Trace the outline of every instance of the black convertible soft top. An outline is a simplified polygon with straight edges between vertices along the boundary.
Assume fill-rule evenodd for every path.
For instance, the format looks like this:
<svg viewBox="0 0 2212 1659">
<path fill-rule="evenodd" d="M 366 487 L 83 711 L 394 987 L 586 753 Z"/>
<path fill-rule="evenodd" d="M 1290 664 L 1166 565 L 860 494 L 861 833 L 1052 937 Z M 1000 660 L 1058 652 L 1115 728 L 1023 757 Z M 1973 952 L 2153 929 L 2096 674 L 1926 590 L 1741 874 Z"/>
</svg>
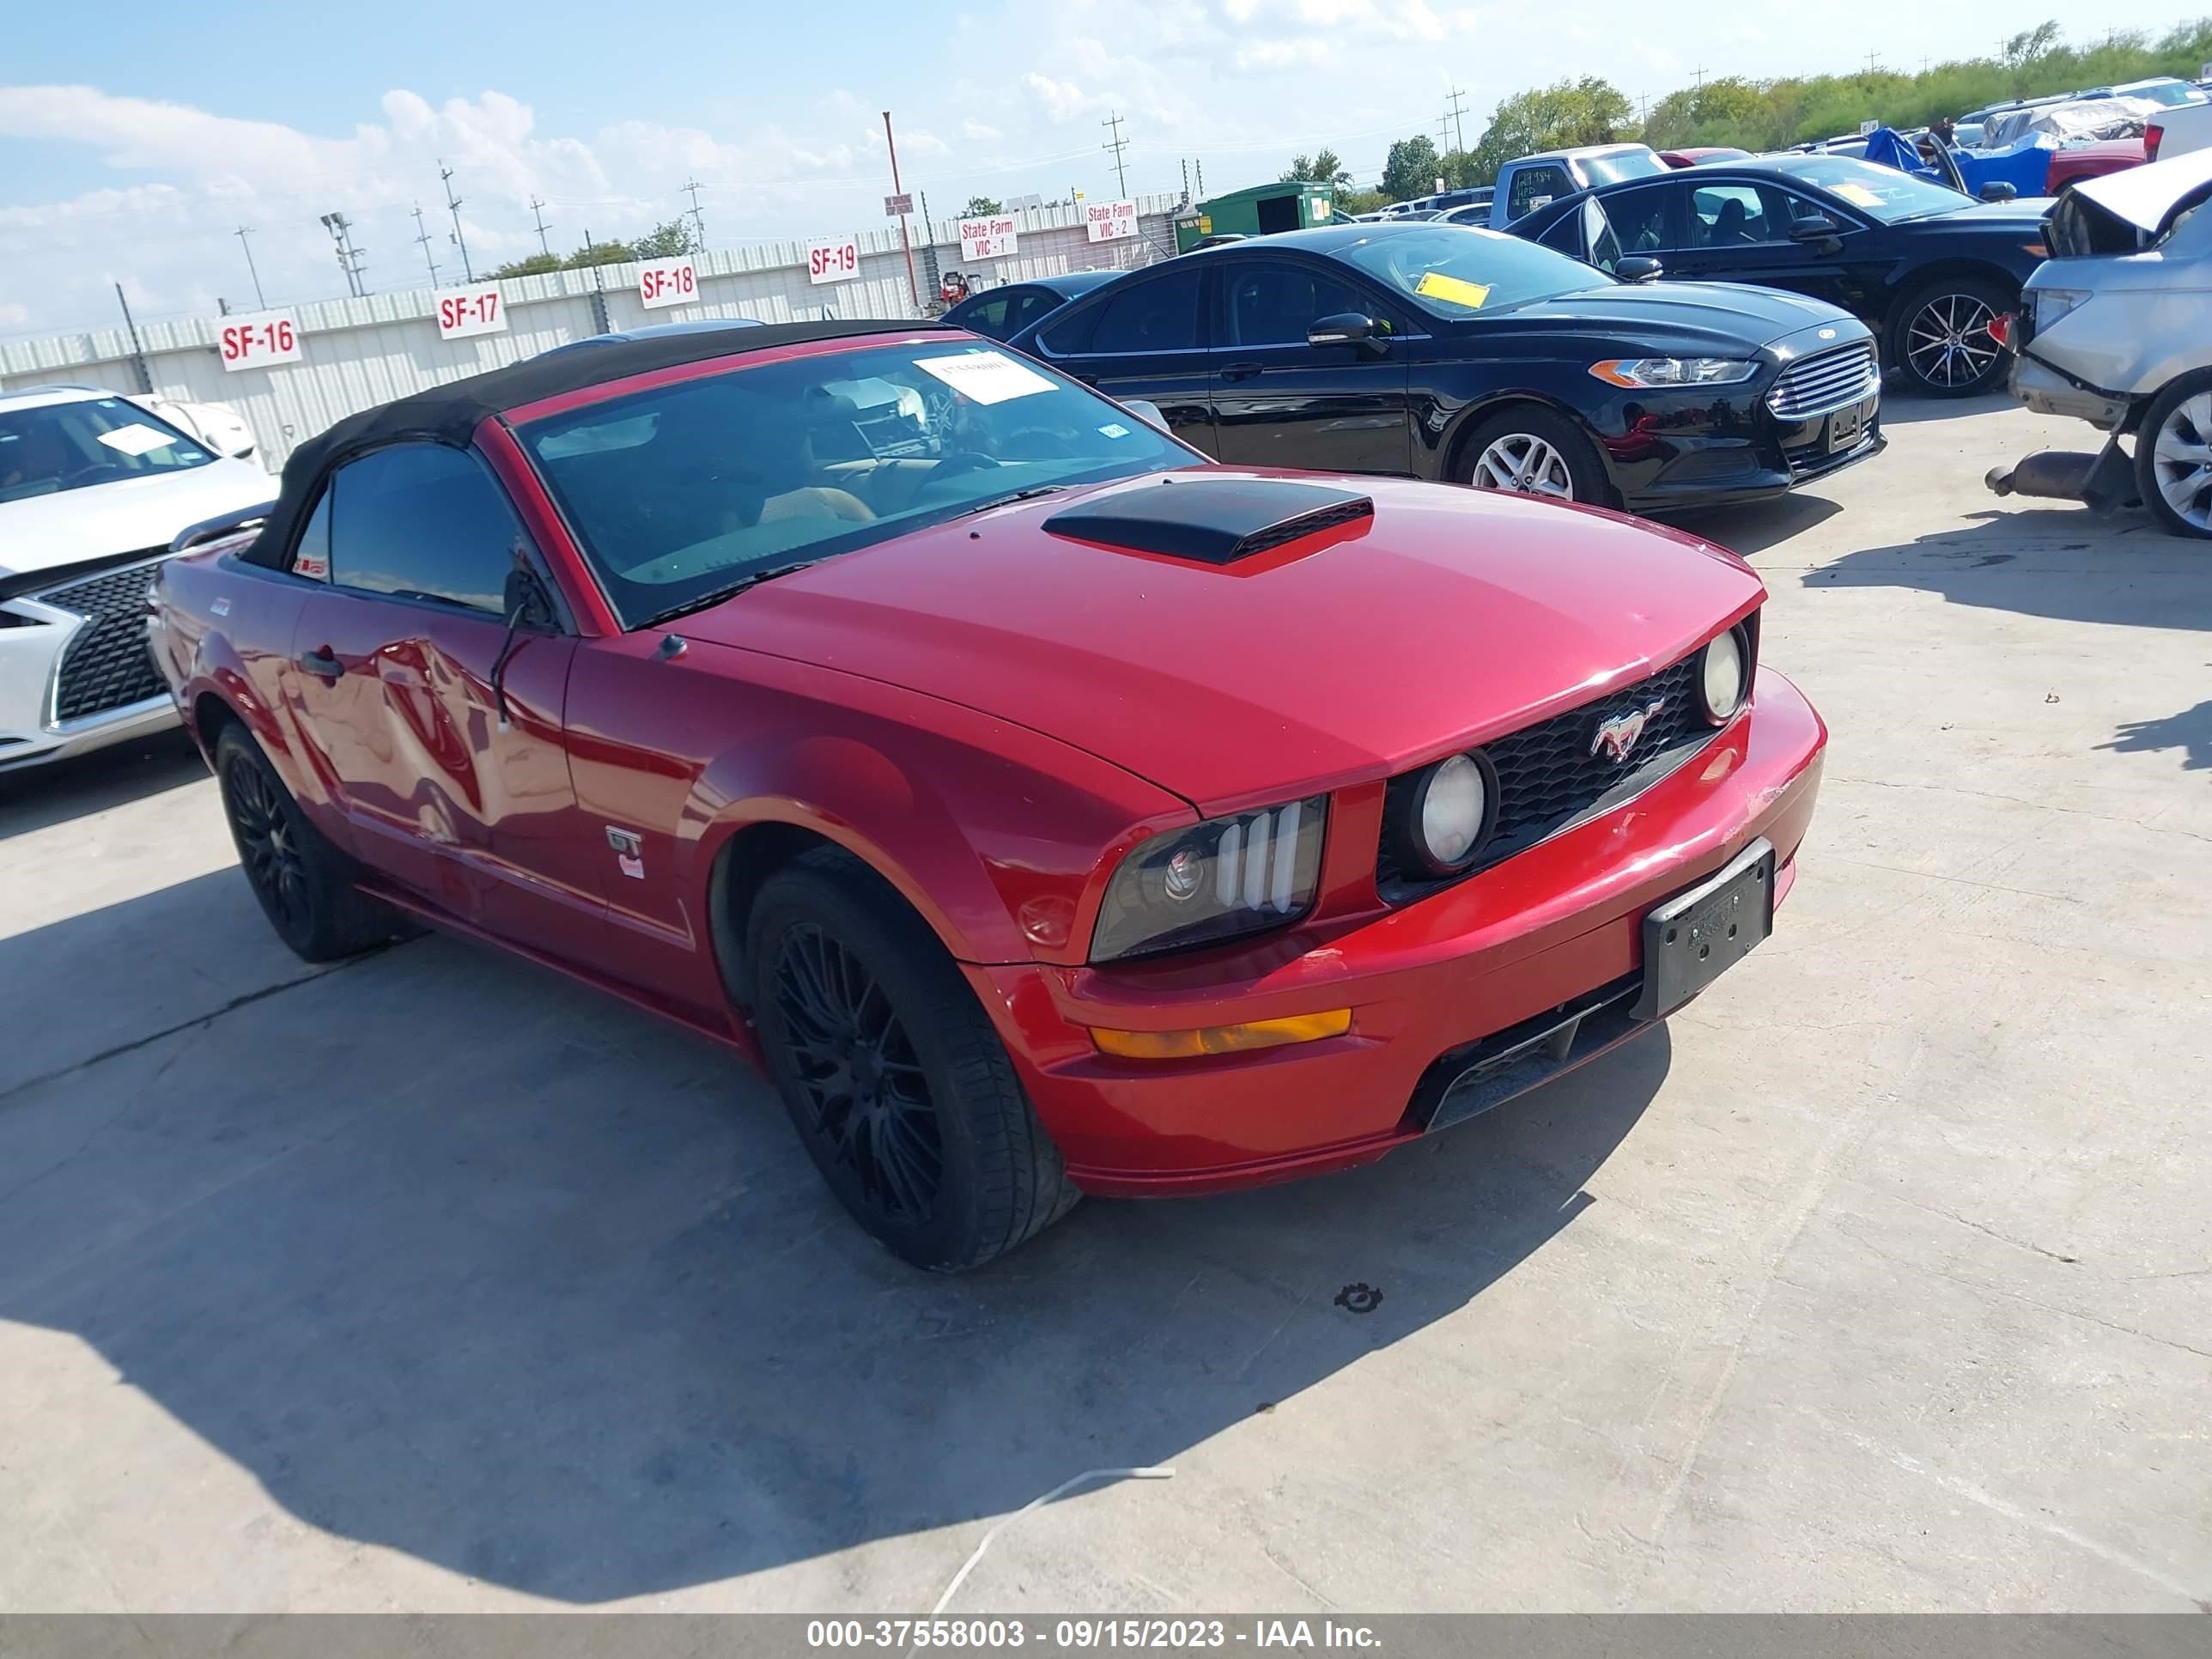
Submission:
<svg viewBox="0 0 2212 1659">
<path fill-rule="evenodd" d="M 279 497 L 254 544 L 240 556 L 276 568 L 289 549 L 300 516 L 315 498 L 325 474 L 336 465 L 363 451 L 401 441 L 426 441 L 465 447 L 483 420 L 522 405 L 656 369 L 796 343 L 878 334 L 938 331 L 941 324 L 907 319 L 852 319 L 761 325 L 732 325 L 727 331 L 704 331 L 609 343 L 589 351 L 555 351 L 433 387 L 344 418 L 294 450 L 284 466 Z"/>
</svg>

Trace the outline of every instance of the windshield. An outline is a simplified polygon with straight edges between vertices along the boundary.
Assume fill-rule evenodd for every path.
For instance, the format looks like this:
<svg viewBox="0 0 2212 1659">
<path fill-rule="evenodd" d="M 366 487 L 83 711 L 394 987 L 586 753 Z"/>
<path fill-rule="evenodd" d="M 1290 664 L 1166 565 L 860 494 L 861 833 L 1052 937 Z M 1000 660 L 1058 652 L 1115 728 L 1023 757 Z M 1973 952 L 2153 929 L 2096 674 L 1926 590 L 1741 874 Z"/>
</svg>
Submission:
<svg viewBox="0 0 2212 1659">
<path fill-rule="evenodd" d="M 1875 163 L 1838 155 L 1813 155 L 1781 163 L 1782 169 L 1796 179 L 1825 190 L 1881 223 L 1891 223 L 1954 210 L 1972 203 L 1973 198 L 1938 183 Z"/>
<path fill-rule="evenodd" d="M 1652 176 L 1671 171 L 1654 151 L 1633 150 L 1611 155 L 1580 158 L 1578 167 L 1590 185 L 1616 183 L 1630 179 Z"/>
<path fill-rule="evenodd" d="M 1578 261 L 1513 235 L 1464 225 L 1443 224 L 1412 231 L 1379 234 L 1340 251 L 1339 255 L 1362 270 L 1385 282 L 1434 315 L 1455 320 L 1494 313 L 1514 306 L 1607 284 L 1608 279 Z"/>
<path fill-rule="evenodd" d="M 819 353 L 676 383 L 529 423 L 518 431 L 628 628 L 708 599 L 752 574 L 854 550 L 1019 494 L 1188 466 L 1200 458 L 1137 417 L 1068 380 L 994 347 L 951 342 Z"/>
<path fill-rule="evenodd" d="M 149 475 L 177 471 L 208 464 L 215 458 L 200 446 L 139 407 L 120 398 L 102 398 L 0 410 L 0 501 L 10 501 Z"/>
<path fill-rule="evenodd" d="M 2170 107 L 2186 106 L 2203 101 L 2202 95 L 2188 84 L 2179 81 L 2166 81 L 2118 88 L 2114 95 L 2126 98 L 2151 101 Z"/>
</svg>

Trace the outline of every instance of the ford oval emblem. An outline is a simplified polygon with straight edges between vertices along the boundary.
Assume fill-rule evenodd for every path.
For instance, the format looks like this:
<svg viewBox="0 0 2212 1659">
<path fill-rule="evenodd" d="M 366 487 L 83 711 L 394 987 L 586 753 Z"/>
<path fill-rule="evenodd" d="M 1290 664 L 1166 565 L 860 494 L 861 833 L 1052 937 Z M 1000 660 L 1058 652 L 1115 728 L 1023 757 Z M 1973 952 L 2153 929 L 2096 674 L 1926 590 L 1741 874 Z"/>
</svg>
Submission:
<svg viewBox="0 0 2212 1659">
<path fill-rule="evenodd" d="M 1836 331 L 1832 328 L 1824 328 L 1818 330 L 1818 337 L 1823 340 L 1829 340 L 1836 337 Z"/>
</svg>

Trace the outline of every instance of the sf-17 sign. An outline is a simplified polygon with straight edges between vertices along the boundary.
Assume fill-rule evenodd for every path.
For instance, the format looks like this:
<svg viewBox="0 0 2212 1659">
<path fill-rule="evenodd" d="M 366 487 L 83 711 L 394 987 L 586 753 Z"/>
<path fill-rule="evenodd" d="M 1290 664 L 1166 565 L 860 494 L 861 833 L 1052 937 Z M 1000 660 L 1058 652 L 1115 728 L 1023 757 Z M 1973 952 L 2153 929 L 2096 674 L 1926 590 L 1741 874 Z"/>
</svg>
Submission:
<svg viewBox="0 0 2212 1659">
<path fill-rule="evenodd" d="M 1082 204 L 1088 241 L 1097 243 L 1133 238 L 1137 235 L 1139 226 L 1137 203 L 1130 199 Z"/>
<path fill-rule="evenodd" d="M 497 287 L 487 285 L 479 288 L 442 290 L 433 295 L 441 339 L 451 340 L 506 331 L 508 323 Z"/>
<path fill-rule="evenodd" d="M 1016 252 L 1018 234 L 1015 218 L 1008 214 L 963 219 L 958 224 L 963 259 L 971 261 L 1009 257 Z"/>
</svg>

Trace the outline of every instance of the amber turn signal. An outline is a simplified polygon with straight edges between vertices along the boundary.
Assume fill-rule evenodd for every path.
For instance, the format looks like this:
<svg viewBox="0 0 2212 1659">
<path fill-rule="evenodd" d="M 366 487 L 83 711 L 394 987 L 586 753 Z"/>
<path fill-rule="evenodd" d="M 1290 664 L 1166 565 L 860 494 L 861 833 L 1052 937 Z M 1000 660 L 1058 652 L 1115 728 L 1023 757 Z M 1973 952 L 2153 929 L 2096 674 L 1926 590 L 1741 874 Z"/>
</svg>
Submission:
<svg viewBox="0 0 2212 1659">
<path fill-rule="evenodd" d="M 1246 1051 L 1313 1041 L 1343 1035 L 1350 1029 L 1352 1011 L 1346 1008 L 1311 1014 L 1214 1027 L 1161 1031 L 1133 1031 L 1092 1027 L 1093 1042 L 1101 1053 L 1118 1058 L 1145 1060 L 1184 1059 Z"/>
</svg>

